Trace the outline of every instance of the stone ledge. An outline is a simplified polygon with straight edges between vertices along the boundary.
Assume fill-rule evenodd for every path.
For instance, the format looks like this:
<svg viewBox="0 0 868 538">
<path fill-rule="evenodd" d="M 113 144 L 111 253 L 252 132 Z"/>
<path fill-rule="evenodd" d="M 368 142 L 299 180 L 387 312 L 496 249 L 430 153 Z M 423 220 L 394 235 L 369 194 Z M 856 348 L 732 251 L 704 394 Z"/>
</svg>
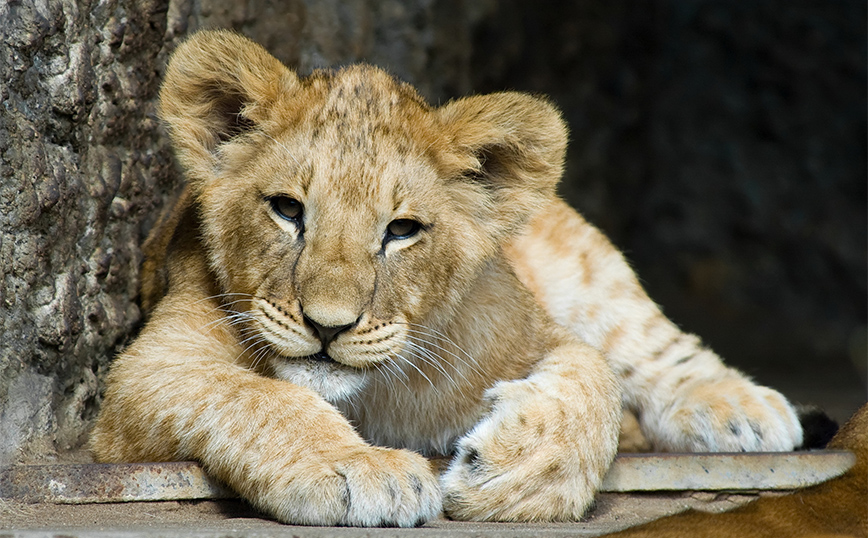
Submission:
<svg viewBox="0 0 868 538">
<path fill-rule="evenodd" d="M 811 486 L 841 475 L 853 465 L 856 457 L 848 451 L 808 451 L 783 453 L 649 454 L 623 454 L 616 458 L 600 489 L 601 493 L 617 493 L 671 491 L 748 492 L 767 491 L 787 491 Z M 163 463 L 107 464 L 18 465 L 0 469 L 0 500 L 30 503 L 82 504 L 145 501 L 212 500 L 234 498 L 233 493 L 208 476 L 198 464 L 193 462 L 169 462 Z"/>
</svg>

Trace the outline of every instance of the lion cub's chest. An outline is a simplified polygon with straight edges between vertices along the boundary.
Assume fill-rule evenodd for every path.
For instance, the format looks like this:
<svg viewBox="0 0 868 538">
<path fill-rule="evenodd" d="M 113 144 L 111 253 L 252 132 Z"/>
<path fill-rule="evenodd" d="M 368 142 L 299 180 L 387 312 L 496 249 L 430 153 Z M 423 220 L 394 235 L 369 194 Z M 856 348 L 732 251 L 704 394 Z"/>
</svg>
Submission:
<svg viewBox="0 0 868 538">
<path fill-rule="evenodd" d="M 376 445 L 411 449 L 430 456 L 447 455 L 452 451 L 456 439 L 471 429 L 482 417 L 484 410 L 482 399 L 483 388 L 474 391 L 472 387 L 447 387 L 414 385 L 394 378 L 378 378 L 352 399 L 338 404 L 338 408 L 351 422 L 365 439 Z"/>
</svg>

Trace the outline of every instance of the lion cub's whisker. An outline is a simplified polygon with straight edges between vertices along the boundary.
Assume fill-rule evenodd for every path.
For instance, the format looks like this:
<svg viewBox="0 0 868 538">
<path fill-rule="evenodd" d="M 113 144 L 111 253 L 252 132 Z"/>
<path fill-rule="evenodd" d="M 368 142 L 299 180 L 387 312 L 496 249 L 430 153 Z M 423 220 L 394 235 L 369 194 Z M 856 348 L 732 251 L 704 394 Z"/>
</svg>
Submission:
<svg viewBox="0 0 868 538">
<path fill-rule="evenodd" d="M 421 342 L 454 358 L 456 362 L 469 368 L 469 370 L 478 375 L 481 375 L 480 370 L 473 364 L 469 362 L 447 349 L 427 340 L 408 334 L 407 338 L 417 342 Z M 441 360 L 445 358 L 434 354 L 439 359 L 439 363 L 448 365 L 457 373 L 461 376 L 464 381 L 469 381 L 460 367 L 447 360 Z"/>
<path fill-rule="evenodd" d="M 435 392 L 439 392 L 437 387 L 426 374 L 411 361 L 398 352 L 395 356 L 401 359 L 406 364 L 411 367 L 415 370 L 429 383 L 431 387 Z"/>
<path fill-rule="evenodd" d="M 264 342 L 266 345 L 262 347 L 253 354 L 251 364 L 251 368 L 254 369 L 271 353 L 273 354 L 275 352 L 268 346 L 268 342 L 263 338 L 261 342 L 256 342 L 259 343 Z"/>
<path fill-rule="evenodd" d="M 445 334 L 432 328 L 420 324 L 404 322 L 396 322 L 411 327 L 412 327 L 421 333 L 436 337 L 437 339 L 442 340 L 451 345 L 459 352 L 463 354 L 469 362 L 468 365 L 474 365 L 478 362 L 472 356 Z"/>
<path fill-rule="evenodd" d="M 399 355 L 394 354 L 390 354 L 384 357 L 384 362 L 382 363 L 388 375 L 384 378 L 391 381 L 396 380 L 402 384 L 405 389 L 409 390 L 408 381 L 409 383 L 409 376 L 401 367 L 396 360 L 396 358 L 405 359 Z"/>
<path fill-rule="evenodd" d="M 201 328 L 209 333 L 215 328 L 224 325 L 228 327 L 233 327 L 242 323 L 254 319 L 251 315 L 255 311 L 239 312 L 234 312 L 230 313 L 225 311 L 224 315 L 203 325 Z"/>
<path fill-rule="evenodd" d="M 409 349 L 413 352 L 414 356 L 418 358 L 423 362 L 433 367 L 445 378 L 452 384 L 456 386 L 458 385 L 453 377 L 447 372 L 443 366 L 444 363 L 440 360 L 440 357 L 424 347 L 410 340 L 406 344 Z M 408 339 L 413 338 L 408 336 Z"/>
<path fill-rule="evenodd" d="M 196 300 L 191 304 L 197 305 L 204 302 L 212 300 L 217 299 L 234 296 L 244 296 L 248 298 L 255 298 L 255 296 L 250 294 L 245 293 L 241 293 L 227 292 L 213 295 Z"/>
<path fill-rule="evenodd" d="M 244 299 L 239 299 L 221 304 L 214 308 L 229 312 L 234 311 L 231 307 L 236 304 L 246 302 L 251 300 L 248 298 L 242 298 Z"/>
</svg>

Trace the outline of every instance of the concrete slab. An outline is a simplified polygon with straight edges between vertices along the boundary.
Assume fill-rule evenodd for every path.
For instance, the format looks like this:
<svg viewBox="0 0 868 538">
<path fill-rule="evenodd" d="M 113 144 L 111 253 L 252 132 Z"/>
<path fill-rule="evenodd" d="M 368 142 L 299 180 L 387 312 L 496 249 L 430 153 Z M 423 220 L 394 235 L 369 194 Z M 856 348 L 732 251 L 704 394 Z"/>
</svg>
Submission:
<svg viewBox="0 0 868 538">
<path fill-rule="evenodd" d="M 0 500 L 0 538 L 106 538 L 110 537 L 131 538 L 174 537 L 215 538 L 255 538 L 269 536 L 279 538 L 398 538 L 477 537 L 530 538 L 591 537 L 617 531 L 691 508 L 709 511 L 724 511 L 754 500 L 758 495 L 658 494 L 600 494 L 597 500 L 597 505 L 584 521 L 571 523 L 469 523 L 438 519 L 416 529 L 378 528 L 306 527 L 281 524 L 265 518 L 240 500 L 204 501 L 175 501 L 77 505 L 29 504 Z"/>
<path fill-rule="evenodd" d="M 624 454 L 618 456 L 606 476 L 600 490 L 604 492 L 662 491 L 694 490 L 701 491 L 790 490 L 811 486 L 839 476 L 855 464 L 855 455 L 847 451 L 824 450 L 780 453 L 705 453 L 683 454 Z"/>
<path fill-rule="evenodd" d="M 124 464 L 119 465 L 85 464 L 18 466 L 0 469 L 0 538 L 70 537 L 87 538 L 120 537 L 152 537 L 253 538 L 264 536 L 309 538 L 410 537 L 589 537 L 610 533 L 692 508 L 705 511 L 723 512 L 765 495 L 776 495 L 837 476 L 853 465 L 850 452 L 824 451 L 776 454 L 619 455 L 592 510 L 583 521 L 570 523 L 469 523 L 438 519 L 416 529 L 370 529 L 282 525 L 261 515 L 241 500 L 227 498 L 232 494 L 208 477 L 196 463 Z"/>
<path fill-rule="evenodd" d="M 810 486 L 843 474 L 855 461 L 853 454 L 845 451 L 815 451 L 811 452 L 714 454 L 622 454 L 616 458 L 600 489 L 603 492 L 672 491 L 729 491 L 790 490 Z M 209 477 L 199 465 L 193 462 L 170 462 L 166 463 L 20 465 L 0 469 L 0 499 L 31 503 L 47 502 L 76 504 L 110 502 L 177 500 L 199 500 L 232 498 L 234 494 Z"/>
</svg>

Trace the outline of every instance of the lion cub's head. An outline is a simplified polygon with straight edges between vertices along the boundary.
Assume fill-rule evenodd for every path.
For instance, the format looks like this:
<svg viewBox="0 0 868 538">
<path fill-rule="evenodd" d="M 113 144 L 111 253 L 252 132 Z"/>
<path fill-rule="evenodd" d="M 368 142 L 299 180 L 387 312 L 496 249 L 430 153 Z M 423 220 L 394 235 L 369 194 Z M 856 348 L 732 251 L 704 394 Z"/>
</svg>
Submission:
<svg viewBox="0 0 868 538">
<path fill-rule="evenodd" d="M 469 97 L 433 109 L 410 87 L 372 66 L 354 66 L 300 78 L 253 42 L 229 32 L 203 32 L 184 43 L 172 57 L 160 98 L 160 114 L 167 124 L 197 204 L 209 263 L 228 306 L 246 321 L 245 336 L 265 350 L 275 374 L 310 387 L 332 400 L 344 398 L 360 387 L 366 370 L 382 365 L 408 365 L 421 339 L 445 328 L 467 292 L 500 252 L 500 247 L 554 191 L 561 172 L 567 133 L 558 113 L 548 102 L 515 92 Z"/>
</svg>

